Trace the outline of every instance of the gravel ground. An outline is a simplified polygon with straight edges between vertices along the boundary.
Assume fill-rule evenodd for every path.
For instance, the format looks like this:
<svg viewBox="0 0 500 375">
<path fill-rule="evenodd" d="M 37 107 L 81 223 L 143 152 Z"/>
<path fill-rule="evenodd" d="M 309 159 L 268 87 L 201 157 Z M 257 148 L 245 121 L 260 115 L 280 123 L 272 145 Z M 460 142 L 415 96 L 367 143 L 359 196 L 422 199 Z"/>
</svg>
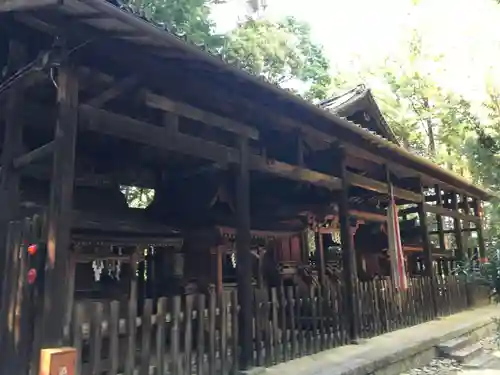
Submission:
<svg viewBox="0 0 500 375">
<path fill-rule="evenodd" d="M 432 375 L 437 374 L 442 375 L 455 374 L 461 370 L 462 368 L 461 364 L 453 360 L 445 358 L 434 358 L 428 365 L 418 368 L 412 369 L 404 373 L 399 374 L 402 375 Z M 496 337 L 489 337 L 480 341 L 483 347 L 484 353 L 489 353 L 498 350 L 498 343 Z"/>
</svg>

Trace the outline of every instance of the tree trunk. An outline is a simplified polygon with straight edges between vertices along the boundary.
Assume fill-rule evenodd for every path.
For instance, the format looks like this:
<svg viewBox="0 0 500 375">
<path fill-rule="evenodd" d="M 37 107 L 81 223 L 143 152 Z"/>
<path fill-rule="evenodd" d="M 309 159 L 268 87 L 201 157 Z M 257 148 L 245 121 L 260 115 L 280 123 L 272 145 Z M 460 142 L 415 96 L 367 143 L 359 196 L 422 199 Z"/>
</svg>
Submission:
<svg viewBox="0 0 500 375">
<path fill-rule="evenodd" d="M 429 151 L 431 156 L 435 158 L 436 156 L 436 146 L 434 132 L 432 118 L 428 117 L 426 119 L 427 131 L 429 139 Z M 430 109 L 429 103 L 427 98 L 424 98 L 424 106 L 428 112 L 429 108 Z"/>
</svg>

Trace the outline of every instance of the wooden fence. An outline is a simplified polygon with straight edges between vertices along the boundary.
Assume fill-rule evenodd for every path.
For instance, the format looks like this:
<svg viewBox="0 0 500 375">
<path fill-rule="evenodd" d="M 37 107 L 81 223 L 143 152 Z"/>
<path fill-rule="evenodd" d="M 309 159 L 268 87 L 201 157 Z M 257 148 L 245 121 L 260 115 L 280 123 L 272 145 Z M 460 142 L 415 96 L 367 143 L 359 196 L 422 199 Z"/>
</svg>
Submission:
<svg viewBox="0 0 500 375">
<path fill-rule="evenodd" d="M 73 325 L 73 343 L 79 354 L 77 374 L 88 375 L 106 374 L 147 375 L 236 374 L 238 370 L 238 309 L 236 292 L 232 291 L 219 296 L 213 295 L 179 296 L 158 299 L 156 309 L 151 300 L 146 300 L 141 317 L 137 316 L 137 305 L 129 304 L 126 316 L 120 316 L 120 302 L 93 302 L 90 309 L 81 304 L 76 304 Z M 347 314 L 344 309 L 344 291 L 340 284 L 328 290 L 317 290 L 309 296 L 299 296 L 294 288 L 283 288 L 255 291 L 253 318 L 254 366 L 268 366 L 345 344 L 350 342 Z M 463 280 L 453 275 L 432 281 L 428 278 L 416 278 L 409 280 L 408 291 L 396 291 L 389 279 L 359 283 L 357 288 L 359 313 L 358 330 L 362 338 L 368 338 L 398 329 L 415 325 L 444 315 L 448 315 L 467 308 L 466 286 Z"/>
</svg>

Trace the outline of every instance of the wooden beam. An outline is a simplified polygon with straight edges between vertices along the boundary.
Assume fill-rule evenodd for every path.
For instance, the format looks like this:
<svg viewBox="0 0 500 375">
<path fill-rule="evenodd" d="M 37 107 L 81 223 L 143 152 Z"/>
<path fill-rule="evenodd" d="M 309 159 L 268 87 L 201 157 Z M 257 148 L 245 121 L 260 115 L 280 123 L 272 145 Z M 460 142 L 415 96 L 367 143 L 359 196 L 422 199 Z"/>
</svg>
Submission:
<svg viewBox="0 0 500 375">
<path fill-rule="evenodd" d="M 43 71 L 31 68 L 23 72 L 21 72 L 25 67 L 19 67 L 18 71 L 14 72 L 2 81 L 0 83 L 0 101 L 1 101 L 8 97 L 9 93 L 14 90 L 22 90 L 27 88 L 41 81 L 46 77 Z"/>
<path fill-rule="evenodd" d="M 239 162 L 239 153 L 236 149 L 210 141 L 177 132 L 166 132 L 165 128 L 150 124 L 121 115 L 84 105 L 80 105 L 79 115 L 82 120 L 82 127 L 89 130 L 111 135 L 132 141 L 145 144 L 163 149 L 206 159 L 224 165 Z M 258 155 L 250 154 L 249 159 L 250 169 L 297 181 L 305 182 L 335 190 L 340 187 L 340 180 L 333 176 L 277 161 L 268 160 Z"/>
<path fill-rule="evenodd" d="M 280 177 L 301 182 L 306 182 L 310 184 L 327 188 L 331 190 L 338 190 L 341 186 L 341 181 L 339 178 L 309 169 L 273 160 L 267 160 L 253 153 L 250 158 L 250 163 L 251 169 L 265 173 L 268 173 Z"/>
<path fill-rule="evenodd" d="M 349 181 L 352 186 L 356 186 L 362 188 L 366 190 L 377 192 L 383 194 L 389 194 L 389 188 L 388 184 L 380 181 L 353 173 L 350 172 L 346 172 Z M 393 192 L 395 197 L 401 199 L 412 202 L 418 203 L 422 201 L 422 196 L 412 191 L 396 187 L 394 187 Z"/>
<path fill-rule="evenodd" d="M 139 76 L 133 75 L 124 78 L 121 80 L 115 83 L 108 89 L 102 92 L 96 96 L 87 101 L 88 105 L 99 108 L 111 100 L 121 95 L 128 90 L 132 88 L 140 82 Z"/>
<path fill-rule="evenodd" d="M 179 131 L 179 119 L 178 115 L 175 114 L 170 112 L 165 112 L 163 118 L 163 125 L 167 128 L 169 133 L 172 134 L 177 134 Z"/>
<path fill-rule="evenodd" d="M 338 138 L 331 133 L 336 129 L 322 131 L 315 128 L 306 123 L 297 120 L 289 116 L 285 116 L 277 113 L 264 105 L 259 105 L 247 98 L 238 97 L 239 103 L 245 107 L 248 113 L 254 113 L 265 114 L 267 121 L 266 126 L 283 131 L 300 131 L 304 137 L 314 139 L 324 143 L 333 144 L 338 143 Z M 351 144 L 346 144 L 345 148 L 348 154 L 357 157 L 371 161 L 380 165 L 386 164 L 390 166 L 392 170 L 411 175 L 416 175 L 417 171 L 395 163 L 373 152 Z M 232 99 L 230 94 L 224 94 L 219 90 L 212 90 L 209 95 L 216 101 L 225 105 L 224 109 L 227 113 L 231 113 L 231 107 Z M 185 89 L 200 90 L 199 86 L 190 85 L 187 77 Z M 113 78 L 100 72 L 96 73 L 104 79 Z M 144 60 L 134 55 L 134 60 L 138 62 Z M 88 71 L 88 67 L 81 67 Z"/>
<path fill-rule="evenodd" d="M 174 113 L 180 116 L 188 118 L 213 126 L 220 128 L 224 130 L 250 138 L 255 140 L 259 138 L 259 133 L 257 129 L 246 125 L 240 122 L 205 111 L 194 107 L 185 103 L 180 102 L 176 102 L 165 97 L 146 91 L 144 93 L 144 98 L 148 106 L 168 112 Z"/>
<path fill-rule="evenodd" d="M 237 226 L 236 235 L 236 247 L 237 263 L 238 299 L 240 307 L 239 327 L 241 334 L 239 335 L 241 352 L 239 362 L 243 370 L 247 369 L 251 366 L 253 357 L 252 314 L 252 266 L 250 216 L 250 176 L 249 171 L 250 167 L 248 139 L 241 137 L 239 140 L 240 161 L 235 168 L 236 192 L 236 222 Z"/>
<path fill-rule="evenodd" d="M 411 207 L 404 209 L 399 210 L 399 215 L 401 216 L 405 216 L 409 214 L 418 213 L 418 206 L 413 206 L 415 207 Z"/>
<path fill-rule="evenodd" d="M 360 219 L 368 221 L 375 222 L 383 223 L 387 222 L 387 216 L 375 213 L 356 210 L 350 209 L 349 211 L 349 215 L 354 218 Z"/>
<path fill-rule="evenodd" d="M 475 228 L 464 228 L 463 227 L 462 232 L 472 232 L 478 230 Z M 451 229 L 447 230 L 443 230 L 443 233 L 446 234 L 454 233 L 454 229 Z M 431 231 L 428 233 L 434 235 L 439 234 L 439 230 L 434 230 L 436 231 Z"/>
<path fill-rule="evenodd" d="M 55 145 L 48 219 L 47 260 L 45 279 L 42 343 L 45 347 L 62 346 L 66 336 L 65 331 L 70 321 L 71 312 L 67 310 L 70 305 L 60 299 L 69 294 L 66 281 L 75 276 L 68 274 L 68 264 L 70 240 L 75 161 L 75 152 L 78 117 L 78 81 L 75 71 L 67 65 L 62 65 L 58 73 L 58 119 L 55 132 Z"/>
<path fill-rule="evenodd" d="M 60 4 L 60 0 L 0 0 L 0 13 L 7 12 L 20 11 L 33 10 Z"/>
<path fill-rule="evenodd" d="M 217 127 L 236 134 L 242 135 L 255 140 L 259 138 L 259 133 L 257 129 L 235 120 L 206 111 L 200 109 L 183 102 L 175 101 L 163 96 L 154 93 L 148 90 L 142 90 L 142 95 L 146 103 L 149 107 L 154 108 L 176 115 L 192 119 L 212 126 Z M 104 82 L 110 83 L 114 81 L 113 77 L 104 73 L 82 66 L 78 69 L 84 75 L 92 75 L 97 77 Z M 170 122 L 174 118 L 178 128 L 178 118 L 170 116 L 166 122 Z"/>
<path fill-rule="evenodd" d="M 444 216 L 460 219 L 465 221 L 469 221 L 474 223 L 478 223 L 480 219 L 476 216 L 463 214 L 454 210 L 448 209 L 443 207 L 426 204 L 424 204 L 424 210 L 427 212 L 437 214 Z"/>
<path fill-rule="evenodd" d="M 23 155 L 16 158 L 13 162 L 14 167 L 18 169 L 31 164 L 50 155 L 54 152 L 55 148 L 55 141 L 52 141 L 44 145 Z"/>
</svg>

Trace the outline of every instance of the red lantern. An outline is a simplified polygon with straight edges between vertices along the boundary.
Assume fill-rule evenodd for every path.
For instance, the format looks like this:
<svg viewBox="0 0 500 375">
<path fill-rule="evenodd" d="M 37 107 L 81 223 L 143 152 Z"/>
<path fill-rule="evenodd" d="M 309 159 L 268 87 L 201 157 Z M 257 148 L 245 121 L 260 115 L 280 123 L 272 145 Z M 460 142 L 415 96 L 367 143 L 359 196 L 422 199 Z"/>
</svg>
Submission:
<svg viewBox="0 0 500 375">
<path fill-rule="evenodd" d="M 38 248 L 36 244 L 32 244 L 34 245 L 30 245 L 27 250 L 30 255 L 33 256 L 37 253 Z"/>
<path fill-rule="evenodd" d="M 37 276 L 37 271 L 33 268 L 29 270 L 27 274 L 27 280 L 29 284 L 34 284 L 36 280 Z"/>
</svg>

